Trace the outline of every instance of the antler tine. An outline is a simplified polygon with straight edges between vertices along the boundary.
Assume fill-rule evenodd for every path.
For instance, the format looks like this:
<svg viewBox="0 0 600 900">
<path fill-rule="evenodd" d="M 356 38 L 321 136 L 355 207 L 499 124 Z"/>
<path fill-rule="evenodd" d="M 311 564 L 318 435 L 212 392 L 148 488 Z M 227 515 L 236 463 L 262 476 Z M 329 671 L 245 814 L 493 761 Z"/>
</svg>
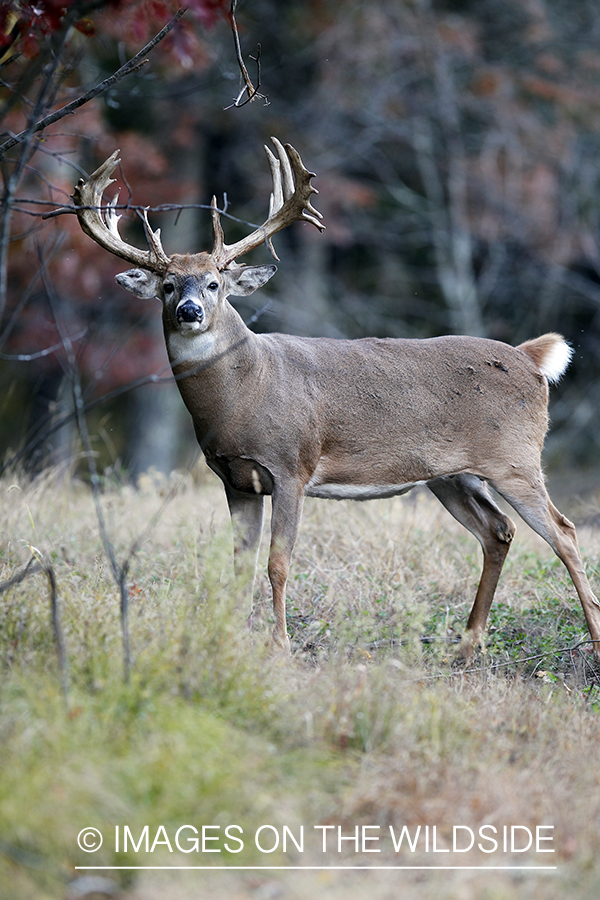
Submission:
<svg viewBox="0 0 600 900">
<path fill-rule="evenodd" d="M 217 259 L 223 254 L 224 240 L 224 235 L 220 219 L 220 214 L 217 203 L 217 199 L 214 194 L 211 201 L 212 234 L 213 236 L 213 247 L 212 254 L 215 259 Z"/>
<path fill-rule="evenodd" d="M 277 153 L 277 157 L 265 146 L 273 181 L 273 191 L 270 198 L 269 215 L 265 223 L 249 235 L 232 245 L 219 244 L 219 251 L 212 254 L 219 268 L 224 269 L 239 257 L 263 243 L 267 243 L 274 257 L 278 259 L 271 242 L 271 237 L 295 221 L 300 220 L 308 221 L 322 231 L 325 227 L 320 220 L 323 216 L 310 204 L 310 196 L 318 191 L 311 185 L 311 178 L 316 176 L 305 168 L 297 151 L 290 144 L 282 145 L 276 138 L 272 138 Z M 214 232 L 215 215 L 213 212 L 213 236 Z"/>
<path fill-rule="evenodd" d="M 316 177 L 316 174 L 308 171 L 304 166 L 298 153 L 292 145 L 286 144 L 285 149 L 290 160 L 297 184 L 300 180 L 306 183 L 307 195 L 320 193 L 310 182 L 311 178 Z M 303 218 L 315 225 L 321 232 L 326 228 L 320 221 L 323 217 L 321 213 L 312 206 L 309 199 L 306 200 L 302 214 Z"/>
<path fill-rule="evenodd" d="M 271 172 L 273 185 L 273 190 L 270 195 L 268 219 L 272 218 L 274 214 L 280 210 L 284 202 L 284 189 L 282 179 L 282 165 L 280 159 L 274 156 L 269 147 L 264 144 L 264 147 Z M 275 260 L 280 261 L 276 252 L 270 237 L 266 237 L 266 242 L 271 253 Z"/>
<path fill-rule="evenodd" d="M 117 157 L 120 151 L 118 148 L 92 174 L 87 181 L 83 178 L 79 180 L 78 184 L 75 189 L 75 195 L 79 192 L 87 196 L 91 194 L 91 198 L 101 200 L 103 194 L 107 187 L 116 180 L 111 177 L 117 166 L 122 161 Z"/>
<path fill-rule="evenodd" d="M 120 196 L 120 189 L 118 189 L 115 194 L 112 201 L 111 200 L 105 214 L 105 220 L 109 230 L 118 240 L 120 236 L 118 228 L 118 223 L 122 217 L 121 215 L 116 213 L 115 209 Z"/>
<path fill-rule="evenodd" d="M 119 234 L 118 223 L 121 217 L 115 210 L 119 195 L 118 191 L 103 215 L 102 210 L 103 192 L 116 180 L 111 177 L 120 161 L 118 157 L 118 149 L 87 179 L 80 179 L 74 190 L 73 197 L 79 222 L 83 231 L 102 247 L 117 256 L 133 264 L 163 274 L 171 260 L 163 250 L 160 238 L 160 228 L 155 232 L 150 228 L 147 218 L 147 211 L 143 211 L 142 217 L 150 250 L 143 251 L 125 242 Z"/>
<path fill-rule="evenodd" d="M 146 238 L 149 245 L 151 258 L 155 261 L 158 269 L 164 271 L 168 266 L 170 259 L 163 249 L 160 237 L 161 229 L 152 230 L 148 220 L 147 209 L 145 208 L 140 213 L 143 222 Z"/>
<path fill-rule="evenodd" d="M 269 147 L 265 145 L 264 147 L 271 172 L 273 185 L 273 190 L 270 196 L 269 211 L 269 218 L 281 208 L 284 202 L 284 196 L 283 191 L 280 160 L 273 154 Z"/>
<path fill-rule="evenodd" d="M 294 182 L 294 177 L 290 163 L 290 160 L 281 142 L 276 137 L 270 137 L 277 151 L 281 166 L 281 170 L 283 185 L 283 193 L 285 201 L 290 199 L 293 194 L 295 189 Z"/>
</svg>

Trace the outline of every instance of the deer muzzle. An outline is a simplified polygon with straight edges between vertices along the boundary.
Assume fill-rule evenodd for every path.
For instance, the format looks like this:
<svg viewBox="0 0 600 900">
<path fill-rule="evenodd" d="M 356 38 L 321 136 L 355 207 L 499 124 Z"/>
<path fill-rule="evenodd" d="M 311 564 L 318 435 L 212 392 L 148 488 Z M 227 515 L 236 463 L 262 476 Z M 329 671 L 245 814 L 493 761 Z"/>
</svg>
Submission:
<svg viewBox="0 0 600 900">
<path fill-rule="evenodd" d="M 177 319 L 178 323 L 202 323 L 204 316 L 204 311 L 202 307 L 192 300 L 189 299 L 179 305 L 177 309 Z"/>
</svg>

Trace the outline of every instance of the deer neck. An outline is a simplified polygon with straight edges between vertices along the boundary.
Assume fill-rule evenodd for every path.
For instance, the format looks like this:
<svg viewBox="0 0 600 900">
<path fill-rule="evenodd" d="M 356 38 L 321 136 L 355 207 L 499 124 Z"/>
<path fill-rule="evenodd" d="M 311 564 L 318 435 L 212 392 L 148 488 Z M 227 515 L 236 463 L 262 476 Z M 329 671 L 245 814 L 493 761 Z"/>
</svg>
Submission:
<svg viewBox="0 0 600 900">
<path fill-rule="evenodd" d="M 202 334 L 182 334 L 171 327 L 168 321 L 164 320 L 166 345 L 172 369 L 183 400 L 192 415 L 198 436 L 213 431 L 215 420 L 234 415 L 237 407 L 247 403 L 249 385 L 261 367 L 260 358 L 259 338 L 247 328 L 240 316 L 227 302 L 218 317 L 217 323 Z"/>
<path fill-rule="evenodd" d="M 183 333 L 173 322 L 170 316 L 163 315 L 163 325 L 169 361 L 175 375 L 191 370 L 197 373 L 223 368 L 227 369 L 244 359 L 249 353 L 249 346 L 254 336 L 246 326 L 239 315 L 227 301 L 206 331 L 199 333 Z"/>
</svg>

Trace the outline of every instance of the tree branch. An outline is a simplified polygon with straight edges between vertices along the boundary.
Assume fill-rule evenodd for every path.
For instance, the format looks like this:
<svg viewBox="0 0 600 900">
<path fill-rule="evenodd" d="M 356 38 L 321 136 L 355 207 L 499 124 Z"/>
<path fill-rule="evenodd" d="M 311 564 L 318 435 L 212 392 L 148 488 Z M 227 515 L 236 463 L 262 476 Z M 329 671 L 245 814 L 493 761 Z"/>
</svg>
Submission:
<svg viewBox="0 0 600 900">
<path fill-rule="evenodd" d="M 0 160 L 7 151 L 20 142 L 28 135 L 37 133 L 66 116 L 72 114 L 83 105 L 117 83 L 132 72 L 140 68 L 149 61 L 144 58 L 170 32 L 186 12 L 186 7 L 181 7 L 163 29 L 133 57 L 116 72 L 75 100 L 45 117 L 38 122 L 31 128 L 11 137 L 0 146 Z"/>
<path fill-rule="evenodd" d="M 124 674 L 125 682 L 129 681 L 131 669 L 131 658 L 129 632 L 129 591 L 126 580 L 129 563 L 128 559 L 123 567 L 119 565 L 114 548 L 109 536 L 100 494 L 100 479 L 91 443 L 90 435 L 85 414 L 85 407 L 78 364 L 71 340 L 63 324 L 53 286 L 48 275 L 44 258 L 39 249 L 40 267 L 43 281 L 58 332 L 61 338 L 67 362 L 65 372 L 71 384 L 76 422 L 88 468 L 101 540 L 115 581 L 119 590 L 123 646 Z"/>
<path fill-rule="evenodd" d="M 265 100 L 265 105 L 269 105 L 268 97 L 258 92 L 261 85 L 260 54 L 261 54 L 261 47 L 258 43 L 256 57 L 250 57 L 256 61 L 257 67 L 257 83 L 255 88 L 252 82 L 243 59 L 235 14 L 238 0 L 232 0 L 230 12 L 231 27 L 233 36 L 237 60 L 244 83 L 244 85 L 234 102 L 224 109 L 228 110 L 232 108 L 240 108 L 258 97 Z M 241 98 L 247 93 L 246 99 Z"/>
<path fill-rule="evenodd" d="M 31 547 L 32 555 L 25 568 L 11 578 L 0 583 L 0 593 L 18 585 L 28 577 L 44 572 L 48 579 L 50 594 L 50 603 L 51 623 L 56 645 L 63 694 L 66 704 L 68 700 L 68 672 L 65 642 L 61 624 L 56 579 L 53 567 L 37 549 Z"/>
</svg>

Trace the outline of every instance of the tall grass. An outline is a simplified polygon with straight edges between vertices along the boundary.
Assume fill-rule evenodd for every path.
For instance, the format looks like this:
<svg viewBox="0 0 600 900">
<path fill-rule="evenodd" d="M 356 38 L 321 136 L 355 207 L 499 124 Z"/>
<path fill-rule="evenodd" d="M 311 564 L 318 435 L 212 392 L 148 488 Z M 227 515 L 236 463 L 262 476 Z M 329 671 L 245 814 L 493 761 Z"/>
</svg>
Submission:
<svg viewBox="0 0 600 900">
<path fill-rule="evenodd" d="M 371 504 L 307 504 L 289 587 L 289 626 L 295 653 L 287 660 L 271 653 L 268 638 L 271 616 L 263 553 L 252 633 L 246 627 L 247 610 L 232 585 L 227 514 L 220 486 L 183 475 L 174 483 L 147 477 L 138 488 L 106 483 L 103 498 L 111 541 L 122 560 L 165 499 L 170 498 L 131 561 L 129 573 L 132 677 L 124 683 L 118 590 L 103 554 L 89 489 L 51 475 L 32 484 L 22 477 L 2 482 L 0 580 L 8 580 L 33 557 L 47 561 L 55 572 L 68 668 L 66 698 L 62 690 L 45 576 L 40 571 L 0 594 L 0 895 L 17 900 L 66 897 L 80 865 L 209 865 L 440 864 L 420 846 L 414 854 L 398 855 L 383 841 L 381 854 L 323 853 L 313 825 L 330 824 L 351 836 L 356 825 L 378 826 L 381 836 L 394 829 L 436 826 L 446 842 L 453 825 L 554 825 L 554 873 L 469 872 L 155 871 L 113 870 L 107 873 L 126 898 L 361 896 L 437 898 L 597 896 L 600 885 L 597 837 L 600 826 L 600 707 L 597 675 L 581 652 L 562 652 L 588 635 L 572 585 L 547 548 L 521 528 L 497 593 L 486 649 L 469 673 L 452 670 L 453 641 L 464 626 L 479 573 L 478 545 L 427 496 Z M 127 824 L 135 837 L 163 826 L 171 839 L 180 825 L 211 825 L 220 837 L 220 854 L 185 854 L 159 843 L 152 854 L 114 849 L 114 830 Z M 260 853 L 249 838 L 263 824 L 307 833 L 305 851 Z M 580 535 L 593 587 L 599 592 L 597 531 Z M 77 834 L 92 825 L 106 835 L 102 849 L 91 855 L 77 849 Z M 237 823 L 248 838 L 240 852 L 223 847 L 223 829 Z M 547 862 L 539 854 L 494 855 L 494 864 Z M 454 864 L 479 865 L 483 855 L 475 851 L 451 856 Z"/>
</svg>

